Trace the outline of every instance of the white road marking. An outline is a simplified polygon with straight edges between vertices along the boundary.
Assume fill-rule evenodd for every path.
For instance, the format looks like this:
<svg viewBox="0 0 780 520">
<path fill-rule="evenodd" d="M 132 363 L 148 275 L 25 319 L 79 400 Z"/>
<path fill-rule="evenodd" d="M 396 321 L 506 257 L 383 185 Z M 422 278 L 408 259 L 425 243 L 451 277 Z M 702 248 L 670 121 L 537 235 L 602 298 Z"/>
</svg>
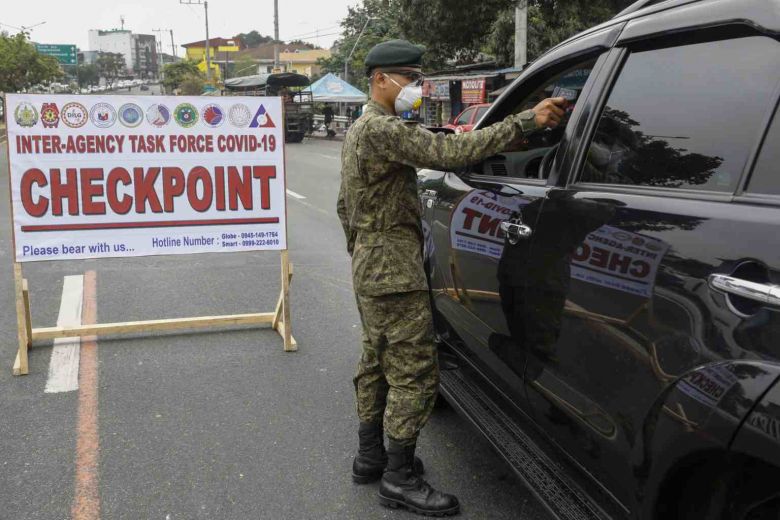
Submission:
<svg viewBox="0 0 780 520">
<path fill-rule="evenodd" d="M 66 392 L 78 390 L 78 379 L 80 352 L 80 338 L 55 338 L 50 363 L 48 377 L 44 393 L 53 393 Z M 83 290 L 83 274 L 64 277 L 62 296 L 57 325 L 59 327 L 81 325 Z"/>
<path fill-rule="evenodd" d="M 293 191 L 289 189 L 286 190 L 286 191 L 288 195 L 297 199 L 301 200 L 306 199 L 306 197 Z"/>
<path fill-rule="evenodd" d="M 334 156 L 320 153 L 316 153 L 314 154 L 328 159 L 335 160 L 337 160 L 341 158 L 338 156 Z"/>
</svg>

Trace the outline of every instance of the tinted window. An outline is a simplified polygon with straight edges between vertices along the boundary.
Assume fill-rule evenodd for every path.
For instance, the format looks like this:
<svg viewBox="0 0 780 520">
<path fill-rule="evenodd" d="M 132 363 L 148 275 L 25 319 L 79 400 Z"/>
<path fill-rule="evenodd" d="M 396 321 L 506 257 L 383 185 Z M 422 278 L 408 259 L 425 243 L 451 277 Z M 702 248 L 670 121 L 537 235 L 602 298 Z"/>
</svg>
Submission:
<svg viewBox="0 0 780 520">
<path fill-rule="evenodd" d="M 780 113 L 776 113 L 774 117 L 774 121 L 769 131 L 763 144 L 762 150 L 749 183 L 748 188 L 748 192 L 764 194 L 780 195 Z"/>
<path fill-rule="evenodd" d="M 455 124 L 460 125 L 462 125 L 469 124 L 471 116 L 473 113 L 473 109 L 467 109 L 467 110 L 463 112 L 456 122 Z"/>
<path fill-rule="evenodd" d="M 733 191 L 751 148 L 757 138 L 778 79 L 780 55 L 778 42 L 764 37 L 749 37 L 631 53 L 627 59 L 606 104 L 585 162 L 581 180 L 587 182 L 723 191 Z"/>
<path fill-rule="evenodd" d="M 487 111 L 489 107 L 481 107 L 477 109 L 477 113 L 474 122 L 475 124 L 480 121 Z"/>
</svg>

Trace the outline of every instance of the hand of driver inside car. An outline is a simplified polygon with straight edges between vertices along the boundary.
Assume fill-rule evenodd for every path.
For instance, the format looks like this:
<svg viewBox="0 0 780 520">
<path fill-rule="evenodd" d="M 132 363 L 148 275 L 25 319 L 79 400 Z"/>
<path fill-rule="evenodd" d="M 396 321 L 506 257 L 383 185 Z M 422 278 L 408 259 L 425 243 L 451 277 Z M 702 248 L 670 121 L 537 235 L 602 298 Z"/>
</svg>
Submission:
<svg viewBox="0 0 780 520">
<path fill-rule="evenodd" d="M 558 126 L 565 114 L 565 109 L 568 102 L 565 97 L 558 97 L 554 98 L 549 98 L 545 99 L 535 106 L 533 110 L 536 116 L 535 120 L 538 128 L 554 128 Z"/>
</svg>

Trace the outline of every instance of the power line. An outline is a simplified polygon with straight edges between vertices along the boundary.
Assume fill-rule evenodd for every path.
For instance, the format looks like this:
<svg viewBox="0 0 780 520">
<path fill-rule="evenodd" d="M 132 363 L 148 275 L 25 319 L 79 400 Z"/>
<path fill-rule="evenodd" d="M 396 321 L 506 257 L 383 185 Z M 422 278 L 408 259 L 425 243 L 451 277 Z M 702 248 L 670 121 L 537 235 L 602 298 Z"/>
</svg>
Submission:
<svg viewBox="0 0 780 520">
<path fill-rule="evenodd" d="M 322 27 L 324 28 L 319 28 L 315 30 L 299 34 L 290 36 L 285 39 L 290 39 L 305 36 L 315 35 L 321 31 L 327 31 L 339 27 L 339 25 L 332 25 L 334 26 Z"/>
</svg>

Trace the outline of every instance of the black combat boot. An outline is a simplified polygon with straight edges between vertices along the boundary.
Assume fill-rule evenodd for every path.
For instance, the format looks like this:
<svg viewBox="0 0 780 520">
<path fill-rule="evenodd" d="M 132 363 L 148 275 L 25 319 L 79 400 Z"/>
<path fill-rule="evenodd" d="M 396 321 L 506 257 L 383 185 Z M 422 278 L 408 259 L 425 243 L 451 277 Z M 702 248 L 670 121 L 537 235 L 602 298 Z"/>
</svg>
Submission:
<svg viewBox="0 0 780 520">
<path fill-rule="evenodd" d="M 379 492 L 380 504 L 392 508 L 404 508 L 415 513 L 430 516 L 446 516 L 458 514 L 460 510 L 458 499 L 454 496 L 440 492 L 434 489 L 413 470 L 413 466 L 415 446 L 401 446 L 390 438 L 387 451 L 388 459 L 387 469 L 382 477 Z"/>
<path fill-rule="evenodd" d="M 380 479 L 388 463 L 388 458 L 384 444 L 382 424 L 361 422 L 358 429 L 359 441 L 359 449 L 358 454 L 353 461 L 352 478 L 355 483 L 362 484 L 374 482 Z M 419 474 L 424 474 L 424 467 L 422 461 L 415 457 L 414 462 L 414 470 Z"/>
</svg>

